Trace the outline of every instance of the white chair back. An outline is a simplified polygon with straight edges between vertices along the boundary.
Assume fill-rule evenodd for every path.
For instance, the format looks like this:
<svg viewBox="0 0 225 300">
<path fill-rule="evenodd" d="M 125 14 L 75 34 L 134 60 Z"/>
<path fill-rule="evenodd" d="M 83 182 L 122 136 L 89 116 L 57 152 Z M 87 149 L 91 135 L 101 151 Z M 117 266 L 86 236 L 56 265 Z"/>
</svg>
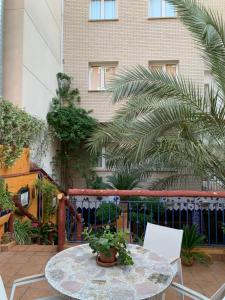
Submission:
<svg viewBox="0 0 225 300">
<path fill-rule="evenodd" d="M 6 292 L 2 279 L 1 275 L 0 277 L 0 299 L 3 300 L 8 300 L 6 293 Z"/>
<path fill-rule="evenodd" d="M 223 284 L 220 288 L 210 299 L 211 300 L 225 300 L 225 284 Z"/>
<path fill-rule="evenodd" d="M 158 254 L 164 257 L 170 262 L 180 257 L 181 247 L 182 244 L 183 230 L 180 230 L 166 227 L 149 223 L 147 223 L 147 226 L 145 234 L 144 243 L 144 248 L 149 249 L 149 250 Z"/>
</svg>

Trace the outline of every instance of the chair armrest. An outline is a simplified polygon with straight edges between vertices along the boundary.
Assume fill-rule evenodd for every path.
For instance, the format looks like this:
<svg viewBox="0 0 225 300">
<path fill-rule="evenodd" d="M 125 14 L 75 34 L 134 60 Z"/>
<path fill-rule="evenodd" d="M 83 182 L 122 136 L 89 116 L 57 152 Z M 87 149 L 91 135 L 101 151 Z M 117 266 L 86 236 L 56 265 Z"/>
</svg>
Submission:
<svg viewBox="0 0 225 300">
<path fill-rule="evenodd" d="M 29 276 L 15 280 L 13 283 L 11 292 L 10 296 L 10 300 L 13 300 L 14 295 L 16 287 L 24 285 L 31 283 L 37 282 L 43 280 L 45 280 L 45 274 L 38 274 L 30 276 Z"/>
<path fill-rule="evenodd" d="M 38 274 L 34 275 L 21 278 L 17 279 L 13 282 L 15 284 L 25 282 L 29 281 L 27 282 L 34 280 L 43 280 L 45 279 L 45 275 L 44 273 L 42 274 Z"/>
<path fill-rule="evenodd" d="M 175 290 L 183 295 L 185 295 L 189 297 L 194 300 L 210 300 L 210 299 L 199 293 L 193 290 L 181 285 L 177 283 L 174 283 L 174 281 L 171 285 L 172 288 L 175 289 Z"/>
<path fill-rule="evenodd" d="M 168 262 L 171 264 L 175 264 L 176 262 L 180 260 L 180 257 L 176 257 L 178 258 L 173 258 Z"/>
</svg>

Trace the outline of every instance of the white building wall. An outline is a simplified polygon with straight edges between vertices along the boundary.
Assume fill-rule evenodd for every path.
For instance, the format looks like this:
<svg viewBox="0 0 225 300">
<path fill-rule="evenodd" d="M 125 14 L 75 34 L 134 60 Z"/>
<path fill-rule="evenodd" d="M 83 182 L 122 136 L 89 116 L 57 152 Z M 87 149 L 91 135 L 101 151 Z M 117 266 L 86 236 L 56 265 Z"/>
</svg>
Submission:
<svg viewBox="0 0 225 300">
<path fill-rule="evenodd" d="M 61 43 L 62 11 L 62 0 L 5 0 L 5 7 L 4 38 L 4 69 L 3 96 L 7 99 L 34 116 L 46 121 L 46 116 L 48 112 L 52 98 L 55 96 L 57 87 L 56 74 L 61 71 Z M 51 160 L 55 153 L 55 147 L 50 144 L 45 157 L 38 161 L 40 166 L 51 176 L 52 172 Z"/>
<path fill-rule="evenodd" d="M 48 112 L 52 98 L 54 97 L 57 86 L 56 75 L 61 69 L 61 55 L 60 51 L 61 47 L 61 0 L 25 0 L 24 5 L 24 18 L 23 41 L 23 60 L 22 71 L 23 75 L 22 88 L 22 100 L 21 105 L 27 112 L 44 120 L 46 120 L 46 116 Z M 56 150 L 50 144 L 45 157 L 41 161 L 41 167 L 50 175 L 52 175 L 52 167 L 51 162 Z"/>
</svg>

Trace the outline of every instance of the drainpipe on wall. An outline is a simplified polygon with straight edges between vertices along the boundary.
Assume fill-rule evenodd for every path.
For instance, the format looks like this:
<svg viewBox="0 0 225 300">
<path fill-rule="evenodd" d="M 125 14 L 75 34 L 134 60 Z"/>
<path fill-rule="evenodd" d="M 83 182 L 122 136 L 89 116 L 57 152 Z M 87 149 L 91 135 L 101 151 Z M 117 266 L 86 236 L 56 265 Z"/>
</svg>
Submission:
<svg viewBox="0 0 225 300">
<path fill-rule="evenodd" d="M 3 44 L 4 28 L 3 30 L 4 24 L 4 0 L 0 0 L 0 96 L 2 96 L 3 92 Z"/>
</svg>

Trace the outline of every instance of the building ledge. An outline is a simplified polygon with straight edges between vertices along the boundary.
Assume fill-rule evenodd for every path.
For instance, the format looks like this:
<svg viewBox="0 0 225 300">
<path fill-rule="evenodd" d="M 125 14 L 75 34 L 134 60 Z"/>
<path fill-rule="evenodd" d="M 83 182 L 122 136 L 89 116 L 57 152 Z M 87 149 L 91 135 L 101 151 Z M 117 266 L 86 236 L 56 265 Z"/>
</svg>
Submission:
<svg viewBox="0 0 225 300">
<path fill-rule="evenodd" d="M 113 22 L 118 21 L 120 20 L 117 18 L 113 19 L 88 19 L 88 22 L 111 22 L 109 21 Z"/>
<path fill-rule="evenodd" d="M 179 18 L 176 16 L 174 17 L 149 17 L 146 19 L 151 20 L 176 20 Z"/>
</svg>

